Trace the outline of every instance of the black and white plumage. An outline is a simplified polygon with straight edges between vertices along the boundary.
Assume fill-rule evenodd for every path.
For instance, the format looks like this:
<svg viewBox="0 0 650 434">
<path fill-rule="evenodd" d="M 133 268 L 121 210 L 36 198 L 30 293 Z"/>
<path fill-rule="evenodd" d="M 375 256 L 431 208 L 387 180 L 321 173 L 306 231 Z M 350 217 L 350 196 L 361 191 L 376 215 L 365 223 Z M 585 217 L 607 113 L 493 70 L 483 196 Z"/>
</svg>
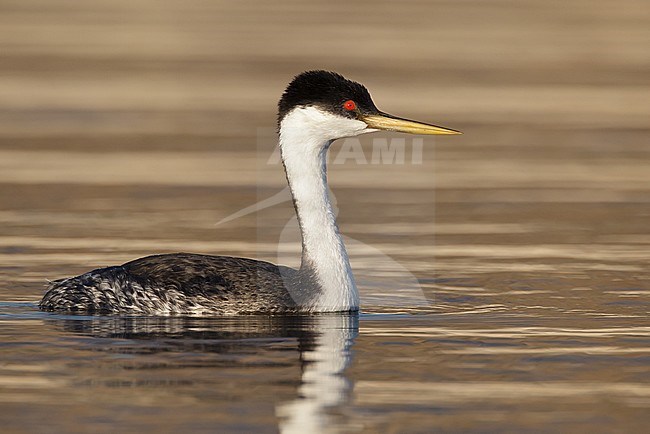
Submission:
<svg viewBox="0 0 650 434">
<path fill-rule="evenodd" d="M 459 134 L 453 130 L 399 118 L 379 112 L 365 87 L 338 74 L 326 71 L 309 71 L 299 75 L 289 84 L 279 103 L 278 129 L 281 154 L 299 222 L 302 238 L 302 260 L 300 270 L 251 259 L 183 253 L 148 256 L 117 266 L 97 269 L 76 277 L 58 280 L 51 283 L 39 305 L 41 310 L 95 313 L 154 315 L 183 314 L 234 314 L 275 313 L 280 314 L 355 311 L 359 306 L 359 297 L 346 250 L 338 229 L 328 193 L 326 167 L 327 151 L 333 140 L 381 130 L 389 130 L 420 134 Z"/>
<path fill-rule="evenodd" d="M 144 257 L 121 265 L 94 270 L 79 276 L 52 282 L 40 305 L 41 309 L 96 313 L 167 314 L 218 314 L 222 315 L 263 312 L 274 313 L 299 313 L 301 308 L 286 289 L 286 285 L 307 286 L 313 285 L 294 269 L 252 259 L 182 253 Z"/>
</svg>

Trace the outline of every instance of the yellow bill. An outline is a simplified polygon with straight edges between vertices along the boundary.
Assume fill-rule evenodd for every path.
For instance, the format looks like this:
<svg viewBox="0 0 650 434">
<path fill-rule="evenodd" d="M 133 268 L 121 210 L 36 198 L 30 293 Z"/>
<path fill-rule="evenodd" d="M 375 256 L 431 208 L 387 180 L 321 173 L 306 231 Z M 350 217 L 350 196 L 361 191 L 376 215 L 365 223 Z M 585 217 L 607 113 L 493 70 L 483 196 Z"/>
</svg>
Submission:
<svg viewBox="0 0 650 434">
<path fill-rule="evenodd" d="M 370 128 L 415 134 L 434 135 L 451 135 L 462 134 L 461 132 L 451 129 L 396 117 L 383 113 L 379 114 L 359 115 L 359 119 L 366 123 Z"/>
</svg>

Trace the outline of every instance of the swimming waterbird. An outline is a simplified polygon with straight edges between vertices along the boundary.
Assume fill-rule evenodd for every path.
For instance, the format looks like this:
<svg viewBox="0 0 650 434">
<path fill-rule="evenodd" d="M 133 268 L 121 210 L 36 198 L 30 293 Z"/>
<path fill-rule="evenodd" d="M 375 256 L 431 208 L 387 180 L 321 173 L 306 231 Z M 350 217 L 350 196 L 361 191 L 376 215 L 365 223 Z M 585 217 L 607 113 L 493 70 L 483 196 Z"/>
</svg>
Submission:
<svg viewBox="0 0 650 434">
<path fill-rule="evenodd" d="M 41 310 L 109 314 L 163 315 L 176 314 L 237 314 L 270 313 L 281 314 L 356 311 L 359 307 L 359 296 L 346 250 L 337 225 L 328 193 L 326 170 L 327 151 L 334 140 L 384 130 L 418 134 L 461 134 L 450 129 L 396 117 L 378 110 L 365 86 L 330 71 L 308 71 L 296 76 L 287 87 L 279 101 L 278 124 L 280 151 L 298 220 L 302 238 L 302 256 L 300 269 L 296 269 L 248 258 L 180 253 L 148 256 L 117 266 L 97 269 L 78 276 L 51 282 L 39 306 Z"/>
</svg>

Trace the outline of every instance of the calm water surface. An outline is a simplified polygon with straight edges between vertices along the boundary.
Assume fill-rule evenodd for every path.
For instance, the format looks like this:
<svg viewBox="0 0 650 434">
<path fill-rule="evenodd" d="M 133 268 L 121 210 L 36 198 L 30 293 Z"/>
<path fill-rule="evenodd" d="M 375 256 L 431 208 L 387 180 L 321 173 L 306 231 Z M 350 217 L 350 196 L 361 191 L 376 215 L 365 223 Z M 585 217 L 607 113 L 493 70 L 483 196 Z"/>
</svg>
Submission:
<svg viewBox="0 0 650 434">
<path fill-rule="evenodd" d="M 291 3 L 283 9 L 269 2 L 119 2 L 100 0 L 73 5 L 32 0 L 5 4 L 0 21 L 2 55 L 0 89 L 0 427 L 6 433 L 143 432 L 420 432 L 513 432 L 642 433 L 650 423 L 650 106 L 647 5 L 630 0 L 615 8 L 605 2 L 441 2 L 361 2 Z M 338 70 L 368 84 L 379 107 L 389 112 L 461 129 L 464 136 L 425 141 L 421 164 L 411 164 L 412 138 L 406 138 L 406 164 L 361 164 L 372 157 L 372 138 L 362 140 L 362 154 L 330 166 L 330 180 L 363 300 L 359 316 L 185 318 L 95 317 L 41 313 L 35 308 L 47 281 L 155 253 L 182 251 L 255 257 L 295 265 L 300 251 L 280 165 L 272 163 L 275 103 L 289 76 L 315 66 Z M 232 214 L 273 196 L 277 205 L 231 219 Z M 333 146 L 333 162 L 346 144 Z"/>
<path fill-rule="evenodd" d="M 277 243 L 270 242 L 284 226 L 290 213 L 288 203 L 262 212 L 269 221 L 251 215 L 216 228 L 213 222 L 224 216 L 213 198 L 224 198 L 223 210 L 248 206 L 255 197 L 220 188 L 55 186 L 22 186 L 19 199 L 13 199 L 16 186 L 4 184 L 0 190 L 14 209 L 3 211 L 0 323 L 2 362 L 0 366 L 1 414 L 5 429 L 18 432 L 212 431 L 307 432 L 557 431 L 642 432 L 650 404 L 648 373 L 650 350 L 648 247 L 650 236 L 645 225 L 650 206 L 638 203 L 474 202 L 430 200 L 429 190 L 337 189 L 343 230 L 347 235 L 356 275 L 362 286 L 363 312 L 358 316 L 191 318 L 134 318 L 71 316 L 37 312 L 36 305 L 46 280 L 154 252 L 188 250 L 276 258 Z M 298 247 L 287 241 L 284 249 L 291 253 Z"/>
</svg>

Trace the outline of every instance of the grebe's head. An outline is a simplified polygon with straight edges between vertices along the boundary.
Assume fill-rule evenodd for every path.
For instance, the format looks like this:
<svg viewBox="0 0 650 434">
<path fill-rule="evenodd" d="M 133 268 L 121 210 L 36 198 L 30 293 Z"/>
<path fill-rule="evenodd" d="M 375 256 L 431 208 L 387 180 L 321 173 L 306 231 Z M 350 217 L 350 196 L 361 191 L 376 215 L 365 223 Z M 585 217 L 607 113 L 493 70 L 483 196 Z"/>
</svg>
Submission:
<svg viewBox="0 0 650 434">
<path fill-rule="evenodd" d="M 461 134 L 458 131 L 397 117 L 381 112 L 375 105 L 367 89 L 359 83 L 349 80 L 334 72 L 316 70 L 302 73 L 294 78 L 283 94 L 279 102 L 278 124 L 281 136 L 285 134 L 313 137 L 317 141 L 331 141 L 339 138 L 348 137 L 380 130 L 386 130 L 417 134 Z"/>
</svg>

